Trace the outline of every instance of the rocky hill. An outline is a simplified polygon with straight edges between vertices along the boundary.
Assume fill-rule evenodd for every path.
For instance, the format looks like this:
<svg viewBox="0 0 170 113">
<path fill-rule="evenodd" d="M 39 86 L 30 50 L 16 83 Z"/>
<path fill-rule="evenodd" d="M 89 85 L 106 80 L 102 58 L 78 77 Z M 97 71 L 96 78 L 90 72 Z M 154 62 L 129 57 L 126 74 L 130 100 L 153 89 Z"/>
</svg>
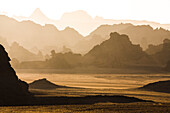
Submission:
<svg viewBox="0 0 170 113">
<path fill-rule="evenodd" d="M 154 62 L 151 57 L 148 56 L 142 49 L 139 45 L 136 45 L 132 44 L 127 35 L 121 35 L 116 32 L 110 34 L 110 38 L 99 45 L 96 46 L 85 55 L 85 60 L 84 60 L 86 64 L 95 65 L 95 66 L 104 67 L 127 66 L 127 65 L 131 66 L 144 65 L 149 65 L 154 63 Z"/>
</svg>

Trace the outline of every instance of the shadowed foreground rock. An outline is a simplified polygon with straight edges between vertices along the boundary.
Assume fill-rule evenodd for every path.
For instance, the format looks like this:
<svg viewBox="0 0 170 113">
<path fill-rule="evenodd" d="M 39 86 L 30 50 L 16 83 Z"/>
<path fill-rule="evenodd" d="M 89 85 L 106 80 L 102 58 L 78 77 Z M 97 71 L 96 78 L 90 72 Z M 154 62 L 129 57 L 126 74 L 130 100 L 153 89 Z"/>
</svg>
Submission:
<svg viewBox="0 0 170 113">
<path fill-rule="evenodd" d="M 24 103 L 26 103 L 27 99 L 29 96 L 30 95 L 28 91 L 28 84 L 26 82 L 19 80 L 14 70 L 11 66 L 9 62 L 10 60 L 7 53 L 2 45 L 0 43 L 0 105 L 16 105 Z"/>
</svg>

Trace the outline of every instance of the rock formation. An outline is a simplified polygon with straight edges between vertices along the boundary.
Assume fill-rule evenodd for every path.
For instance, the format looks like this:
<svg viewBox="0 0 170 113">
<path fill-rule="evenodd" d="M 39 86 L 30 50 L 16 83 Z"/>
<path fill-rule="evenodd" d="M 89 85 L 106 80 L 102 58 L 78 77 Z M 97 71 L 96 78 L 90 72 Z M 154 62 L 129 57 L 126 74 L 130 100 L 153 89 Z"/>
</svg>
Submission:
<svg viewBox="0 0 170 113">
<path fill-rule="evenodd" d="M 29 96 L 28 88 L 28 84 L 26 82 L 22 81 L 19 79 L 18 78 L 14 70 L 11 66 L 9 62 L 10 60 L 9 56 L 8 58 L 8 53 L 7 53 L 2 45 L 0 45 L 0 105 L 12 105 L 10 104 L 14 105 L 16 104 L 25 102 L 26 100 L 22 98 L 25 98 Z"/>
<path fill-rule="evenodd" d="M 64 86 L 57 85 L 49 81 L 45 78 L 37 80 L 36 80 L 29 84 L 29 88 L 32 89 L 50 89 L 48 90 L 59 88 L 66 88 L 68 87 Z"/>
<path fill-rule="evenodd" d="M 170 72 L 170 61 L 168 61 L 164 69 L 166 71 Z"/>
<path fill-rule="evenodd" d="M 167 64 L 167 63 L 170 59 L 170 39 L 166 39 L 163 41 L 163 45 L 162 50 L 152 55 L 159 63 L 163 65 L 163 66 Z"/>
<path fill-rule="evenodd" d="M 131 24 L 126 23 L 128 24 L 122 24 L 106 25 L 102 25 L 97 28 L 97 29 L 92 32 L 87 36 L 85 37 L 86 41 L 81 41 L 75 45 L 76 47 L 74 48 L 79 48 L 79 53 L 87 53 L 91 48 L 92 47 L 96 46 L 97 44 L 101 44 L 103 41 L 108 39 L 111 32 L 117 32 L 121 34 L 125 34 L 129 36 L 129 38 L 133 44 L 140 44 L 140 45 L 143 49 L 144 50 L 148 48 L 146 47 L 150 44 L 154 45 L 158 45 L 166 38 L 170 39 L 170 31 L 167 30 L 162 28 L 157 29 L 153 29 L 151 26 L 147 25 L 136 25 L 138 26 Z M 99 36 L 96 38 L 94 37 Z"/>
<path fill-rule="evenodd" d="M 169 89 L 170 85 L 170 80 L 166 80 L 168 81 L 160 81 L 152 83 L 150 83 L 146 85 L 145 85 L 142 87 L 138 89 L 153 91 L 159 92 L 170 93 L 170 87 Z"/>
<path fill-rule="evenodd" d="M 90 52 L 85 55 L 85 63 L 90 64 L 94 64 L 92 65 L 103 67 L 128 66 L 133 65 L 131 66 L 144 65 L 149 65 L 154 63 L 154 62 L 142 49 L 139 45 L 136 45 L 132 44 L 127 35 L 121 35 L 116 32 L 110 34 L 110 39 L 109 39 L 105 41 L 101 44 L 94 47 Z"/>
<path fill-rule="evenodd" d="M 156 53 L 161 51 L 163 47 L 163 44 L 158 45 L 154 45 L 151 44 L 147 46 L 149 47 L 144 51 L 149 55 L 152 55 Z"/>
<path fill-rule="evenodd" d="M 11 58 L 15 58 L 19 60 L 20 62 L 25 61 L 40 61 L 44 60 L 43 56 L 40 50 L 37 54 L 35 54 L 33 53 L 28 50 L 22 46 L 20 46 L 17 42 L 13 42 L 11 46 L 10 45 L 9 54 Z"/>
</svg>

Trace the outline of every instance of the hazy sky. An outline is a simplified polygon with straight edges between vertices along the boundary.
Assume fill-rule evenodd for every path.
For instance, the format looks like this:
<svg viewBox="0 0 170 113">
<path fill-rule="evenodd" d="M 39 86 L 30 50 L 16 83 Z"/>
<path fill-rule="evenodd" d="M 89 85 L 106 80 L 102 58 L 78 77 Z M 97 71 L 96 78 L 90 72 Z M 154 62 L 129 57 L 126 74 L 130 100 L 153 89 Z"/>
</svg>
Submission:
<svg viewBox="0 0 170 113">
<path fill-rule="evenodd" d="M 43 12 L 46 15 L 50 18 L 55 19 L 59 19 L 65 11 L 66 12 L 71 12 L 77 10 L 84 10 L 88 13 L 93 17 L 97 16 L 101 16 L 108 19 L 123 19 L 142 20 L 146 20 L 158 22 L 163 23 L 170 23 L 170 0 L 0 0 L 0 12 L 6 12 L 10 15 L 25 16 L 30 16 L 33 11 L 37 8 L 40 8 Z"/>
</svg>

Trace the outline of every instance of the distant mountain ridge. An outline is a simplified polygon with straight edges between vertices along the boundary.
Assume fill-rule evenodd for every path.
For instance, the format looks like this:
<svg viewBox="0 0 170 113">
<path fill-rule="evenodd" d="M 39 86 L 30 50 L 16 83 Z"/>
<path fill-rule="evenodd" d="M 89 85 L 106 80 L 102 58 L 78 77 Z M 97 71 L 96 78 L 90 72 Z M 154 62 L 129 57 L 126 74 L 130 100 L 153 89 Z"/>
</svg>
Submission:
<svg viewBox="0 0 170 113">
<path fill-rule="evenodd" d="M 14 42 L 10 47 L 9 52 L 9 56 L 10 54 L 11 58 L 14 58 L 20 61 L 20 62 L 25 61 L 43 61 L 44 59 L 44 58 L 43 54 L 39 51 L 39 53 L 35 54 L 29 51 L 23 47 L 18 44 L 19 43 Z"/>
<path fill-rule="evenodd" d="M 126 24 L 122 24 L 106 25 L 102 25 L 97 28 L 97 29 L 92 32 L 87 36 L 85 37 L 86 41 L 81 41 L 75 45 L 75 48 L 80 48 L 78 52 L 86 54 L 84 53 L 86 53 L 91 50 L 94 46 L 99 44 L 103 42 L 103 41 L 108 39 L 111 32 L 117 32 L 121 34 L 125 34 L 129 36 L 129 38 L 132 42 L 134 44 L 140 44 L 140 45 L 143 49 L 143 50 L 147 49 L 149 44 L 157 45 L 161 43 L 165 38 L 170 39 L 170 31 L 166 30 L 162 28 L 157 29 L 153 29 L 151 26 L 147 25 L 138 25 L 136 26 L 132 24 L 128 23 Z"/>
<path fill-rule="evenodd" d="M 125 24 L 121 23 L 122 24 L 106 25 L 102 25 L 85 37 L 83 36 L 73 28 L 67 27 L 63 30 L 58 30 L 54 25 L 50 24 L 46 24 L 42 26 L 31 21 L 25 21 L 19 22 L 14 19 L 1 15 L 0 18 L 0 35 L 4 38 L 10 43 L 14 42 L 15 41 L 22 45 L 27 49 L 30 50 L 30 48 L 37 48 L 37 50 L 41 50 L 44 54 L 49 54 L 49 52 L 53 49 L 58 50 L 58 52 L 61 52 L 61 48 L 64 46 L 71 49 L 74 53 L 78 53 L 85 54 L 91 50 L 94 46 L 100 44 L 104 41 L 108 39 L 110 33 L 113 32 L 117 32 L 121 34 L 127 34 L 134 45 L 135 44 L 140 44 L 143 49 L 146 50 L 149 44 L 157 45 L 161 43 L 165 38 L 170 39 L 170 31 L 163 29 L 164 28 L 154 29 L 148 25 L 139 25 L 137 26 L 129 23 Z M 81 14 L 86 14 L 86 12 L 81 11 L 77 11 Z M 84 23 L 83 27 L 85 25 L 86 25 L 90 28 L 91 25 Z M 99 21 L 103 19 L 98 17 L 99 18 L 94 18 Z M 34 12 L 41 12 L 39 8 Z M 90 16 L 88 16 L 84 18 L 88 18 L 90 20 Z M 79 21 L 78 23 L 77 21 L 76 25 L 80 25 Z M 76 14 L 78 13 L 74 12 L 76 16 Z M 41 14 L 39 15 L 43 15 L 45 14 Z M 112 24 L 115 22 L 111 22 Z"/>
<path fill-rule="evenodd" d="M 167 61 L 170 61 L 170 39 L 165 39 L 163 42 L 162 46 L 163 46 L 161 50 L 162 51 L 159 51 L 151 56 L 153 56 L 153 58 L 157 59 L 160 64 L 165 65 L 169 62 Z"/>
<path fill-rule="evenodd" d="M 3 38 L 4 36 L 8 42 L 11 43 L 15 41 L 22 45 L 24 45 L 24 47 L 28 49 L 30 48 L 37 47 L 42 49 L 43 48 L 47 46 L 56 46 L 61 47 L 65 46 L 71 48 L 76 43 L 83 39 L 83 36 L 77 32 L 77 31 L 72 28 L 68 27 L 65 29 L 60 31 L 53 25 L 46 24 L 45 26 L 42 26 L 31 21 L 25 21 L 19 22 L 14 19 L 10 18 L 6 16 L 0 15 L 0 34 Z"/>
<path fill-rule="evenodd" d="M 38 7 L 36 10 L 35 8 L 35 11 L 31 14 L 29 18 L 37 23 L 40 21 L 40 23 L 43 23 L 48 24 L 48 20 L 51 20 L 44 14 L 43 13 Z"/>
<path fill-rule="evenodd" d="M 37 7 L 30 17 L 21 17 L 15 16 L 14 18 L 20 21 L 25 20 L 31 20 L 35 22 L 43 25 L 46 24 L 52 24 L 56 26 L 57 28 L 62 29 L 63 29 L 68 26 L 73 28 L 77 30 L 77 31 L 85 36 L 87 35 L 94 30 L 99 26 L 105 24 L 113 25 L 114 24 L 127 23 L 131 23 L 135 25 L 149 25 L 153 27 L 153 28 L 157 28 L 161 27 L 165 29 L 169 29 L 170 31 L 170 24 L 162 24 L 154 22 L 147 21 L 131 20 L 119 20 L 109 19 L 105 19 L 101 17 L 95 16 L 97 17 L 93 18 L 86 12 L 82 10 L 72 11 L 74 12 L 68 12 L 64 13 L 60 19 L 58 20 L 49 19 L 49 18 L 44 15 L 42 11 L 38 8 Z"/>
</svg>

